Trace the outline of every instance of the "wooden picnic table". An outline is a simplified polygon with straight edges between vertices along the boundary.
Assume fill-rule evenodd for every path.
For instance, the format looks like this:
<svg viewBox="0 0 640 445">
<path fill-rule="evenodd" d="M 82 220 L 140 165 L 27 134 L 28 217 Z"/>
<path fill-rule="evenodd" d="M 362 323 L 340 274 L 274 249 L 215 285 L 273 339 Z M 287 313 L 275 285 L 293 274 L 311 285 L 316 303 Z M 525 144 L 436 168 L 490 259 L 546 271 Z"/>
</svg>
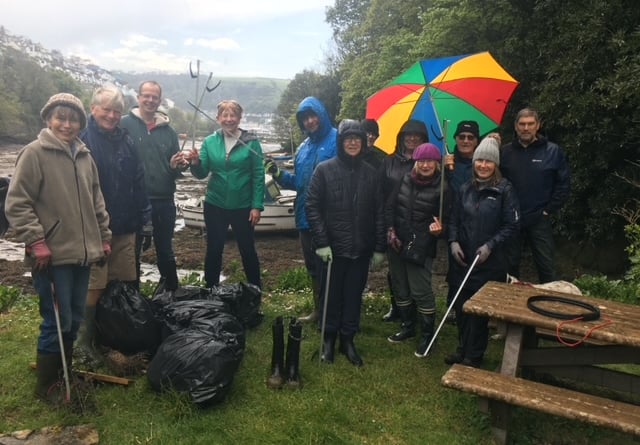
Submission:
<svg viewBox="0 0 640 445">
<path fill-rule="evenodd" d="M 502 361 L 495 373 L 456 365 L 443 377 L 443 384 L 460 390 L 473 392 L 489 402 L 488 407 L 492 417 L 492 425 L 497 441 L 505 444 L 511 405 L 521 406 L 617 429 L 634 434 L 640 434 L 640 406 L 623 402 L 616 412 L 624 414 L 612 419 L 602 407 L 619 398 L 635 401 L 640 393 L 640 376 L 600 365 L 640 363 L 640 306 L 589 297 L 539 289 L 533 287 L 495 282 L 488 282 L 464 304 L 463 311 L 475 315 L 489 317 L 505 335 Z M 527 305 L 528 298 L 539 295 L 562 297 L 593 306 L 599 310 L 601 316 L 593 321 L 559 319 L 533 311 Z M 564 303 L 543 301 L 535 303 L 537 307 L 559 314 L 574 314 L 587 312 L 584 308 Z M 568 382 L 572 390 L 560 389 L 558 382 Z M 513 389 L 508 395 L 503 389 L 507 387 L 520 388 L 520 392 Z M 495 380 L 495 391 L 491 387 L 491 380 Z M 575 345 L 569 347 L 564 342 Z"/>
</svg>

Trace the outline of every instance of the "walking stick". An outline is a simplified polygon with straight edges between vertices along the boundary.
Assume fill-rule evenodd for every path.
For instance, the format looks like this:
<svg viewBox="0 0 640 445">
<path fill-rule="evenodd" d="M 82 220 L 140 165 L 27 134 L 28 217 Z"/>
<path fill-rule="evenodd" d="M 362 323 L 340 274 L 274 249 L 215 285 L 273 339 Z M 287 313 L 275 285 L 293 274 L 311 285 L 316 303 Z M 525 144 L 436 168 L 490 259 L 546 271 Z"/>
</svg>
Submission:
<svg viewBox="0 0 640 445">
<path fill-rule="evenodd" d="M 452 300 L 451 305 L 447 309 L 439 325 L 422 357 L 426 357 L 435 341 L 436 338 L 446 320 L 447 317 L 451 310 L 454 306 L 457 299 L 460 293 L 477 262 L 479 258 L 479 253 L 474 259 L 461 284 Z"/>
<path fill-rule="evenodd" d="M 327 268 L 327 272 L 325 284 L 325 288 L 323 306 L 321 329 L 319 356 L 319 363 L 322 363 L 322 346 L 323 348 L 325 329 L 326 325 L 327 311 L 329 292 L 330 280 L 332 264 L 332 259 L 329 259 Z"/>
</svg>

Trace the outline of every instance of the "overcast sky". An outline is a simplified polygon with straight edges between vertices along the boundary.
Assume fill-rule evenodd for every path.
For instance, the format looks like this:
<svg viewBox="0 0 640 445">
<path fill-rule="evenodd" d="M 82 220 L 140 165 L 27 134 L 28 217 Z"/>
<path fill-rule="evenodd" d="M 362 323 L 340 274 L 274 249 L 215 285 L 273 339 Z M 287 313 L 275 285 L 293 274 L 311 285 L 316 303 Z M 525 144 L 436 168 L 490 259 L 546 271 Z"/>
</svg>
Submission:
<svg viewBox="0 0 640 445">
<path fill-rule="evenodd" d="M 128 0 L 112 0 L 103 2 L 72 0 L 0 0 L 0 24 L 11 34 L 25 36 L 50 50 L 57 49 L 67 56 L 72 54 L 86 58 L 106 69 L 140 72 L 163 71 L 174 73 L 188 72 L 189 62 L 201 59 L 201 74 L 212 72 L 215 76 L 291 78 L 303 69 L 323 70 L 322 61 L 332 48 L 330 27 L 325 22 L 325 10 L 335 2 L 328 0 L 159 0 L 150 1 Z"/>
</svg>

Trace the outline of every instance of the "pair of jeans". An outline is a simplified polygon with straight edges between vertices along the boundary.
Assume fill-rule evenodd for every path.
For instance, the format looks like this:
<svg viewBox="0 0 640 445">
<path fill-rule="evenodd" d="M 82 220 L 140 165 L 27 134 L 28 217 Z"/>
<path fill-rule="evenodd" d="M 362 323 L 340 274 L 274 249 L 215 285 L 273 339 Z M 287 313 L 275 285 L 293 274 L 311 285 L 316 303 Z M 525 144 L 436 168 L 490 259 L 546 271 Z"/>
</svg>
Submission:
<svg viewBox="0 0 640 445">
<path fill-rule="evenodd" d="M 536 223 L 526 227 L 521 227 L 519 235 L 506 244 L 506 252 L 508 267 L 508 273 L 516 278 L 520 278 L 520 266 L 522 254 L 523 244 L 529 245 L 538 274 L 539 282 L 545 283 L 557 280 L 555 271 L 554 256 L 555 251 L 551 218 L 548 216 L 542 216 Z"/>
<path fill-rule="evenodd" d="M 39 296 L 39 311 L 42 319 L 37 347 L 38 352 L 44 354 L 60 353 L 60 349 L 54 307 L 54 293 L 58 308 L 63 341 L 72 343 L 76 339 L 77 333 L 84 316 L 90 272 L 90 266 L 70 265 L 62 265 L 58 266 L 49 266 L 48 270 L 33 272 L 33 285 Z"/>
<path fill-rule="evenodd" d="M 205 259 L 205 280 L 208 288 L 219 284 L 222 265 L 222 255 L 229 225 L 231 226 L 241 257 L 247 281 L 261 288 L 260 268 L 257 253 L 255 248 L 254 229 L 249 220 L 250 208 L 234 209 L 224 209 L 205 202 L 204 207 L 204 217 L 207 234 L 207 249 Z"/>
<path fill-rule="evenodd" d="M 173 246 L 173 240 L 176 218 L 176 209 L 174 199 L 150 199 L 152 209 L 153 239 L 156 254 L 157 266 L 162 280 L 165 284 L 165 289 L 170 290 L 176 290 L 178 286 L 178 282 L 176 261 Z M 138 236 L 138 242 L 142 242 L 141 236 Z M 140 251 L 138 246 L 137 252 Z"/>
<path fill-rule="evenodd" d="M 320 289 L 320 288 L 324 266 L 322 261 L 315 252 L 315 247 L 310 230 L 307 229 L 299 231 L 299 235 L 305 266 L 313 284 L 313 289 Z"/>
</svg>

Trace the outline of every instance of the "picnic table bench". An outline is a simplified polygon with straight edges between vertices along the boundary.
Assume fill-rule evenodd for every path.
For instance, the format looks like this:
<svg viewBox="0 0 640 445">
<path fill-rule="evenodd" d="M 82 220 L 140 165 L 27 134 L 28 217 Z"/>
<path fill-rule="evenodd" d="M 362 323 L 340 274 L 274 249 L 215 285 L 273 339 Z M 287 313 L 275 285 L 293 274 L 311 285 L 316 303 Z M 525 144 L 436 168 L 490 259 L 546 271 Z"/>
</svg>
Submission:
<svg viewBox="0 0 640 445">
<path fill-rule="evenodd" d="M 442 377 L 442 385 L 478 395 L 491 415 L 493 432 L 498 443 L 506 443 L 511 406 L 523 407 L 640 435 L 640 406 L 619 400 L 626 399 L 634 402 L 640 395 L 640 375 L 600 366 L 610 364 L 640 364 L 640 306 L 611 301 L 489 281 L 462 306 L 465 312 L 491 318 L 505 332 L 504 349 L 501 363 L 496 372 L 455 365 Z M 568 322 L 533 311 L 526 305 L 529 298 L 536 295 L 556 296 L 570 299 L 597 308 L 600 313 L 599 318 L 590 321 L 578 320 Z M 544 309 L 558 313 L 575 313 L 577 307 L 558 302 L 544 302 Z M 577 388 L 569 389 L 555 385 L 559 381 L 568 381 Z M 567 336 L 576 347 L 569 347 L 559 342 Z M 552 377 L 541 383 L 544 376 Z"/>
</svg>

